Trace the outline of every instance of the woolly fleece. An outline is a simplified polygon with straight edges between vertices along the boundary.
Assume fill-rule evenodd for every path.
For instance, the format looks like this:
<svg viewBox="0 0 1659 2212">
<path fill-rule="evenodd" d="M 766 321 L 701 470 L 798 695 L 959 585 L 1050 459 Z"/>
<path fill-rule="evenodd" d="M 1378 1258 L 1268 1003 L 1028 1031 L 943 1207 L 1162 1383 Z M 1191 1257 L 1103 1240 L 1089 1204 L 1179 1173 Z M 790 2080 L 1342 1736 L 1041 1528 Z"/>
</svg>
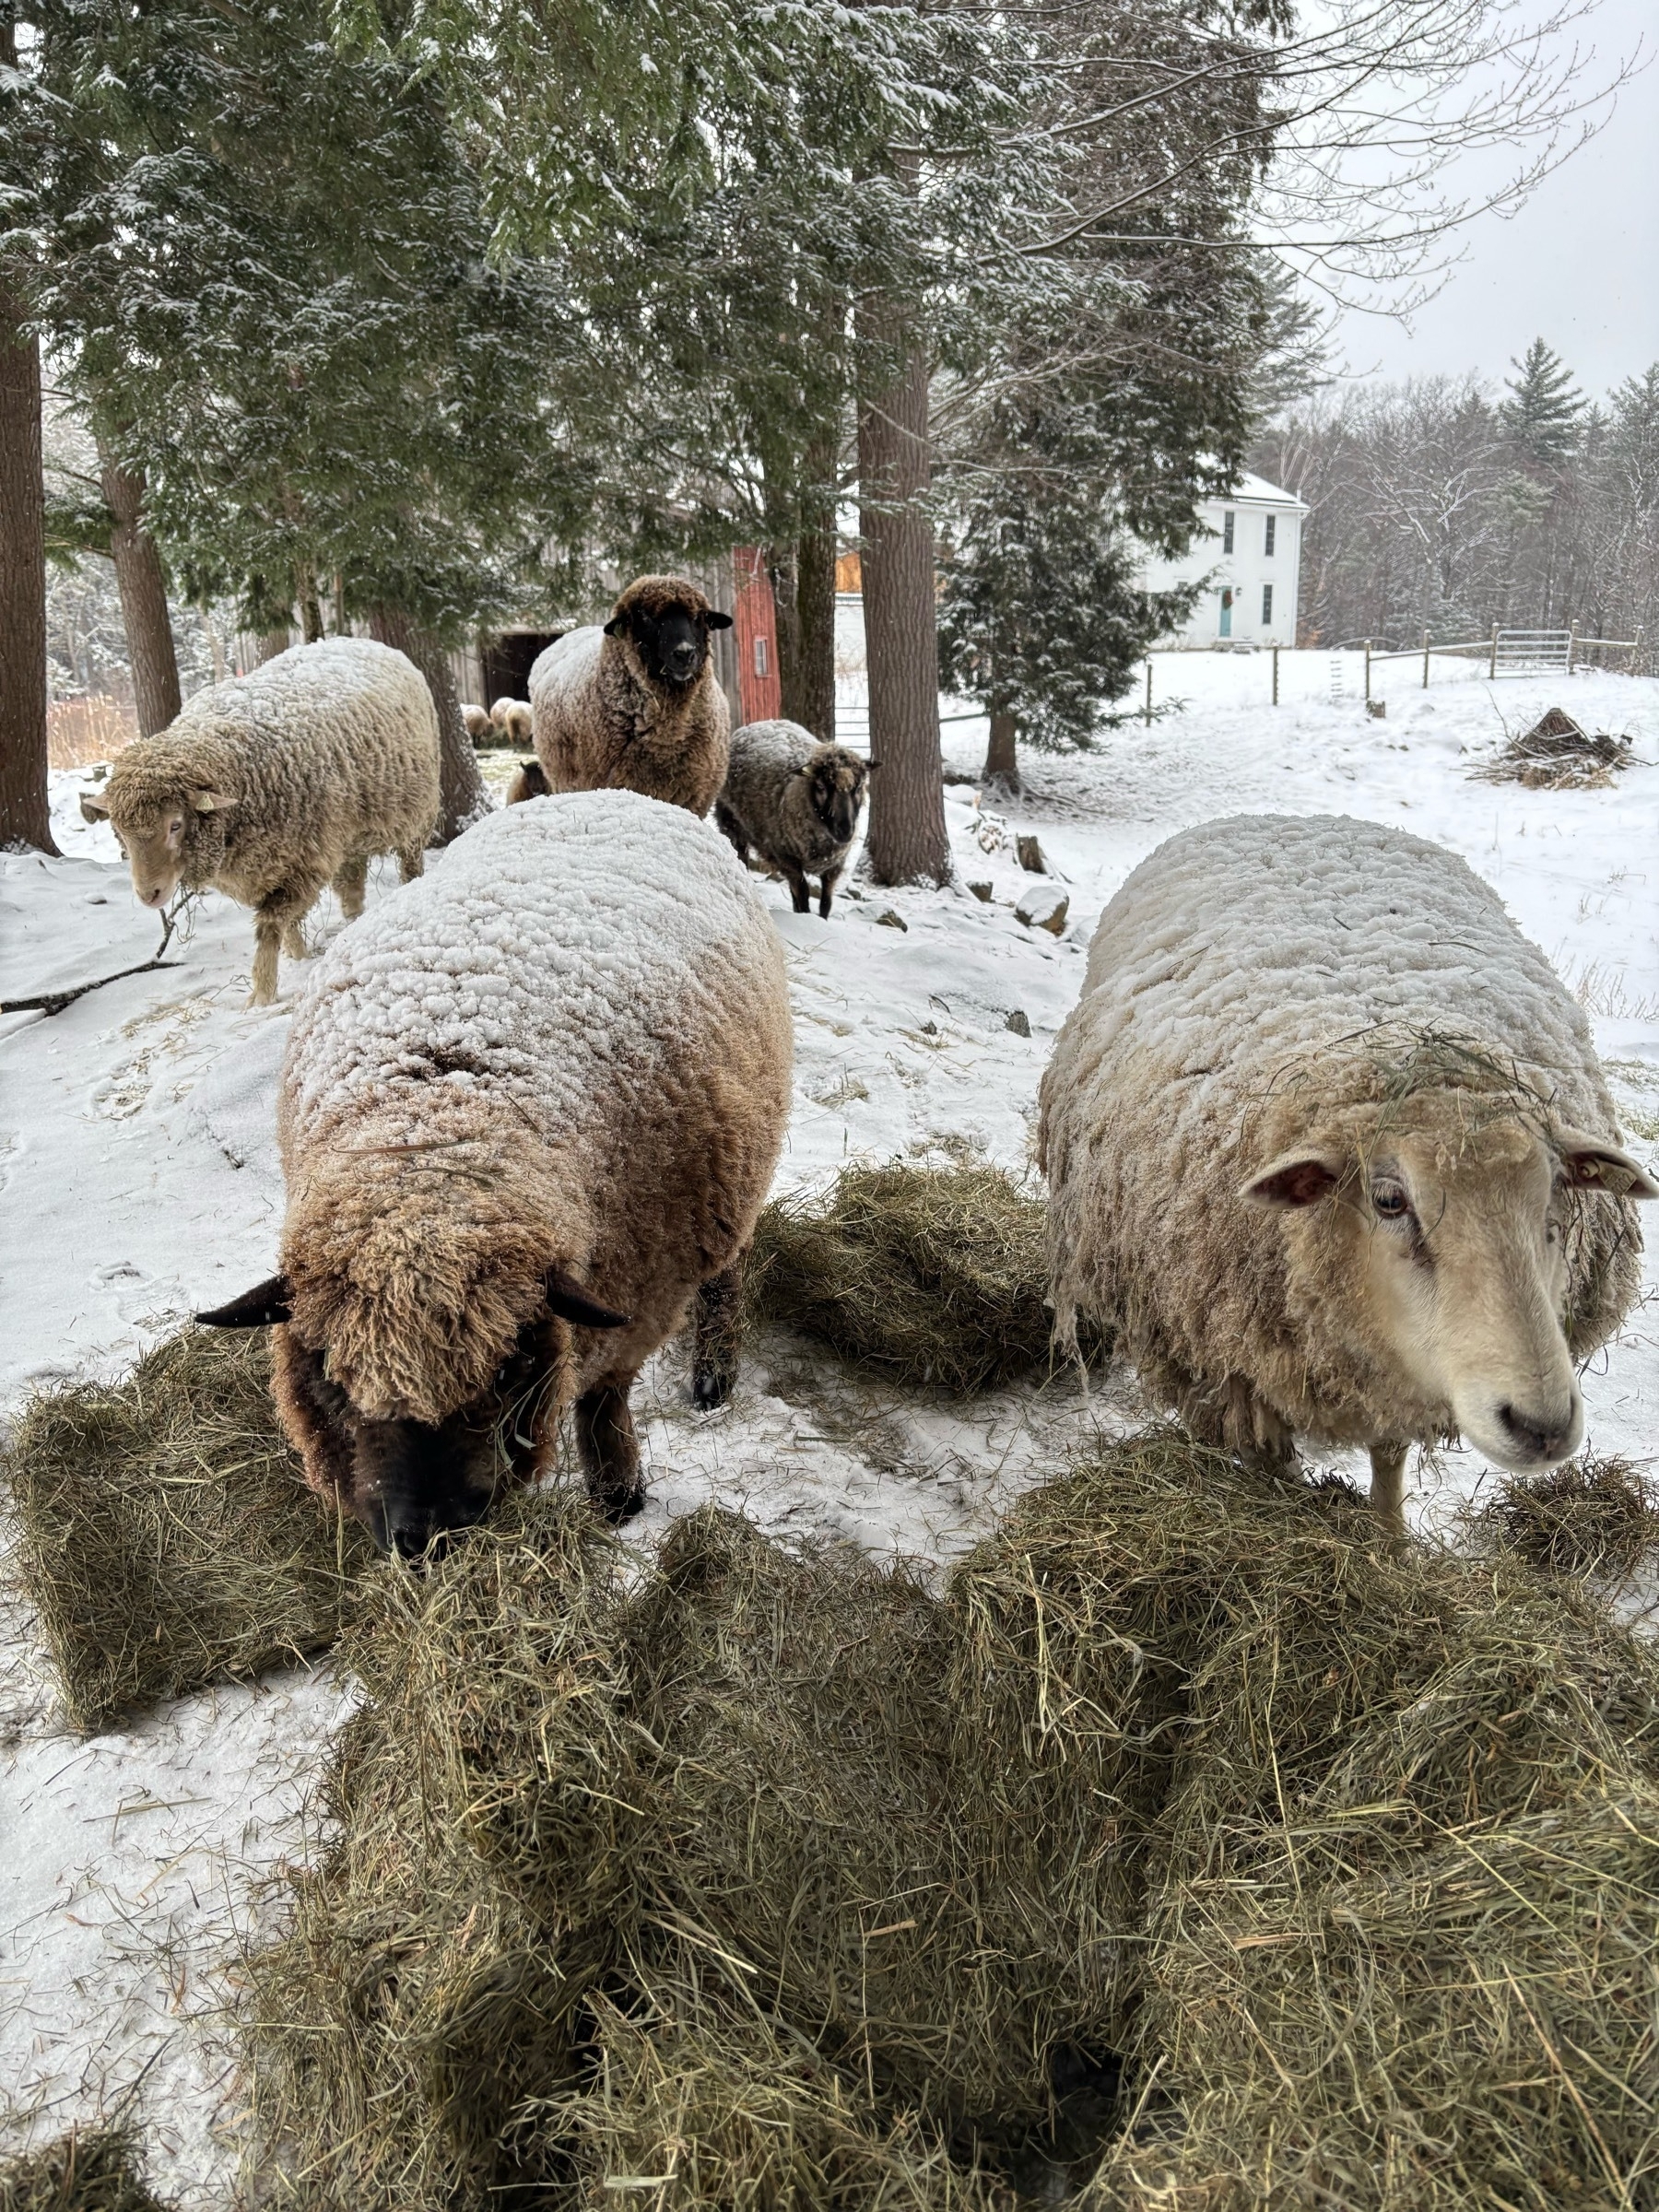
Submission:
<svg viewBox="0 0 1659 2212">
<path fill-rule="evenodd" d="M 627 792 L 556 795 L 488 818 L 450 848 L 441 870 L 382 904 L 330 947 L 298 1012 L 283 1071 L 279 1132 L 289 1195 L 283 1263 L 295 1287 L 294 1326 L 366 1416 L 438 1421 L 484 1390 L 542 1299 L 547 1268 L 563 1266 L 632 1325 L 604 1334 L 578 1329 L 561 1397 L 631 1373 L 679 1325 L 691 1294 L 746 1250 L 782 1145 L 790 1092 L 791 1028 L 782 947 L 747 876 L 717 832 L 674 808 Z"/>
<path fill-rule="evenodd" d="M 1318 1219 L 1260 1209 L 1238 1195 L 1250 1177 L 1292 1146 L 1326 1139 L 1359 1153 L 1387 1125 L 1430 1129 L 1454 1147 L 1496 1121 L 1575 1128 L 1617 1144 L 1618 1128 L 1583 1013 L 1488 886 L 1446 850 L 1394 830 L 1345 818 L 1245 816 L 1207 823 L 1171 838 L 1133 872 L 1104 911 L 1092 942 L 1084 987 L 1041 1083 L 1039 1157 L 1051 1183 L 1050 1267 L 1062 1335 L 1082 1309 L 1111 1328 L 1153 1393 L 1173 1404 L 1200 1436 L 1239 1448 L 1278 1441 L 1281 1423 L 1321 1442 L 1365 1442 L 1400 1433 L 1400 1401 L 1340 1331 L 1341 1284 L 1321 1279 Z M 1571 1353 L 1582 1359 L 1613 1332 L 1636 1294 L 1641 1241 L 1634 1206 L 1602 1192 L 1576 1193 L 1567 1225 Z M 1444 1422 L 1413 1430 L 1426 1441 Z"/>
<path fill-rule="evenodd" d="M 651 682 L 629 636 L 606 637 L 600 625 L 572 629 L 543 651 L 532 667 L 529 685 L 535 748 L 551 793 L 609 788 L 629 789 L 706 816 L 726 777 L 730 715 L 710 655 L 697 681 L 677 695 Z M 709 601 L 693 584 L 671 578 L 644 577 L 632 582 L 615 603 L 613 619 L 638 604 L 655 615 L 679 605 L 693 614 L 709 612 Z"/>
<path fill-rule="evenodd" d="M 839 841 L 819 818 L 811 802 L 811 773 L 822 765 L 832 764 L 843 790 L 861 792 L 867 781 L 867 764 L 844 747 L 821 742 L 801 725 L 783 718 L 747 724 L 732 735 L 730 765 L 720 798 L 721 810 L 731 815 L 747 841 L 771 865 L 809 876 L 840 875 L 855 840 Z"/>
</svg>

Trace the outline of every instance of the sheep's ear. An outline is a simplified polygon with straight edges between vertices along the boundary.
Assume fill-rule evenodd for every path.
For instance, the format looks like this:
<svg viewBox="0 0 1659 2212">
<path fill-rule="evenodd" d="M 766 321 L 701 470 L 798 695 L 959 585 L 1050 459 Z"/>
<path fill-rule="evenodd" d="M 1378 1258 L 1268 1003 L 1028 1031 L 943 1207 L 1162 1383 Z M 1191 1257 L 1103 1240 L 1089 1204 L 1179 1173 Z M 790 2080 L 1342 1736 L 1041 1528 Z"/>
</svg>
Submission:
<svg viewBox="0 0 1659 2212">
<path fill-rule="evenodd" d="M 219 1308 L 196 1313 L 194 1318 L 200 1324 L 211 1327 L 238 1329 L 258 1327 L 289 1321 L 291 1314 L 291 1290 L 288 1277 L 279 1273 Z"/>
<path fill-rule="evenodd" d="M 1246 1202 L 1280 1210 L 1296 1210 L 1319 1203 L 1335 1190 L 1340 1179 L 1340 1164 L 1320 1154 L 1302 1151 L 1283 1154 L 1243 1185 L 1240 1194 Z"/>
<path fill-rule="evenodd" d="M 563 1270 L 557 1267 L 549 1270 L 545 1279 L 547 1309 L 557 1316 L 582 1326 L 598 1329 L 613 1329 L 630 1325 L 631 1317 L 619 1314 L 597 1303 Z"/>
<path fill-rule="evenodd" d="M 733 627 L 733 617 L 719 610 L 712 609 L 706 612 L 701 618 L 703 625 L 707 630 L 724 630 Z"/>
<path fill-rule="evenodd" d="M 1558 1130 L 1553 1147 L 1561 1163 L 1562 1179 L 1570 1188 L 1603 1189 L 1615 1195 L 1638 1200 L 1659 1198 L 1659 1187 L 1638 1162 L 1622 1149 L 1571 1128 Z"/>
<path fill-rule="evenodd" d="M 107 798 L 91 793 L 83 792 L 79 795 L 79 806 L 83 819 L 90 824 L 109 818 L 110 809 Z"/>
<path fill-rule="evenodd" d="M 603 634 L 608 637 L 618 637 L 625 634 L 629 627 L 627 616 L 617 615 L 612 617 L 603 627 Z"/>
<path fill-rule="evenodd" d="M 196 788 L 189 794 L 190 805 L 197 813 L 207 813 L 227 808 L 236 804 L 235 794 L 206 788 Z"/>
</svg>

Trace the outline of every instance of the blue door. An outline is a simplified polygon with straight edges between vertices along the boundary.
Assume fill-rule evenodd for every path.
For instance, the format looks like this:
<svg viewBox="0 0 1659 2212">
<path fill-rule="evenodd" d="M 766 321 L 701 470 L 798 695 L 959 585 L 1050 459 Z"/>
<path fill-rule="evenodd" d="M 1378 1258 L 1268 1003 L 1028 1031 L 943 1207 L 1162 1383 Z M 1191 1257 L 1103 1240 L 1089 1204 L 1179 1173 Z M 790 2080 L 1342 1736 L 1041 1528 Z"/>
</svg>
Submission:
<svg viewBox="0 0 1659 2212">
<path fill-rule="evenodd" d="M 1234 594 L 1231 587 L 1223 589 L 1220 594 L 1219 637 L 1230 638 L 1231 634 L 1233 601 Z"/>
</svg>

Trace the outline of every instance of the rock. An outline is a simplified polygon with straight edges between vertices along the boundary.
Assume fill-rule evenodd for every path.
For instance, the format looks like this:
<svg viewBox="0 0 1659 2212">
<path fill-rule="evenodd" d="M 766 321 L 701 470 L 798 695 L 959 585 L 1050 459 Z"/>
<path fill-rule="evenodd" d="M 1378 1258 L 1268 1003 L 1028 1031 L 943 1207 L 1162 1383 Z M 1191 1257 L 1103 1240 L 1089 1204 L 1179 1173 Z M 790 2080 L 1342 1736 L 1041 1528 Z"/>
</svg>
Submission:
<svg viewBox="0 0 1659 2212">
<path fill-rule="evenodd" d="M 1032 1033 L 1028 1015 L 1022 1009 L 1016 1009 L 1007 1014 L 1006 1026 L 1008 1030 L 1021 1037 L 1030 1038 Z"/>
<path fill-rule="evenodd" d="M 968 883 L 967 888 L 971 894 L 982 902 L 989 903 L 992 900 L 994 888 L 991 882 L 971 881 Z"/>
<path fill-rule="evenodd" d="M 876 925 L 894 928 L 907 932 L 908 924 L 897 912 L 889 908 L 876 917 Z"/>
<path fill-rule="evenodd" d="M 1366 712 L 1371 719 L 1386 719 L 1386 700 L 1371 700 L 1366 701 Z"/>
<path fill-rule="evenodd" d="M 1028 926 L 1041 928 L 1058 937 L 1065 928 L 1069 908 L 1069 895 L 1052 883 L 1033 887 L 1022 896 L 1016 907 L 1017 918 Z"/>
<path fill-rule="evenodd" d="M 1049 871 L 1039 840 L 1035 834 L 1020 834 L 1016 839 L 1017 855 L 1021 869 L 1038 875 L 1046 875 Z"/>
</svg>

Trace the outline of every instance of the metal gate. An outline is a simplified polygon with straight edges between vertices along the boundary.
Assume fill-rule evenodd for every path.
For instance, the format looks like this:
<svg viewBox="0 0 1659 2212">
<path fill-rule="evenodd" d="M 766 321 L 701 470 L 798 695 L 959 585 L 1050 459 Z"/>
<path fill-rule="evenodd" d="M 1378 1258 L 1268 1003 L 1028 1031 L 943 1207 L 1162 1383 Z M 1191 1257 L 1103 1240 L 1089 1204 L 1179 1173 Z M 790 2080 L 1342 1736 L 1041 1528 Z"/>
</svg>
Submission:
<svg viewBox="0 0 1659 2212">
<path fill-rule="evenodd" d="M 1572 632 L 1568 629 L 1499 629 L 1494 640 L 1492 665 L 1493 674 L 1567 674 L 1571 667 Z"/>
</svg>

